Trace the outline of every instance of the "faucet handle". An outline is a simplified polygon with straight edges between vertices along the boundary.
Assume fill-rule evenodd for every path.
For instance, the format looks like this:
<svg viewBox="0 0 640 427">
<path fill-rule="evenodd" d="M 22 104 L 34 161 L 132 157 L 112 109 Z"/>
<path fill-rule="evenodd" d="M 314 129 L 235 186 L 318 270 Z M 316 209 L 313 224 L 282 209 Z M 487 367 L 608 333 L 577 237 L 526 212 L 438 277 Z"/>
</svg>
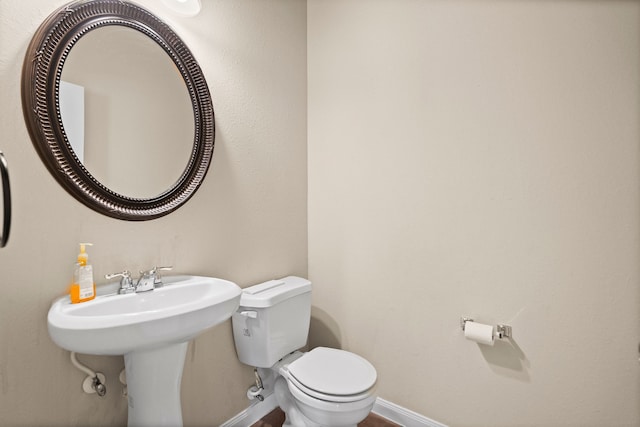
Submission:
<svg viewBox="0 0 640 427">
<path fill-rule="evenodd" d="M 158 271 L 169 271 L 173 269 L 173 266 L 164 266 L 162 267 L 155 267 L 156 272 L 156 276 L 154 280 L 154 286 L 157 287 L 162 287 L 163 285 L 162 279 L 158 273 Z"/>
<path fill-rule="evenodd" d="M 155 266 L 149 270 L 145 271 L 140 271 L 140 275 L 149 277 L 150 276 L 154 276 L 158 274 L 158 271 L 168 271 L 173 269 L 173 267 L 171 266 L 167 266 L 161 267 Z"/>
<path fill-rule="evenodd" d="M 122 279 L 131 278 L 131 274 L 130 271 L 126 270 L 125 270 L 122 272 L 110 274 L 105 274 L 105 279 L 110 279 L 118 277 L 122 277 Z"/>
<path fill-rule="evenodd" d="M 104 279 L 110 279 L 118 277 L 121 277 L 120 288 L 117 293 L 121 294 L 130 293 L 135 291 L 131 277 L 130 271 L 124 270 L 123 272 L 111 274 L 106 274 Z"/>
<path fill-rule="evenodd" d="M 151 269 L 147 271 L 140 271 L 141 278 L 153 278 L 154 287 L 162 287 L 162 280 L 159 274 L 159 271 L 168 271 L 173 269 L 173 266 L 166 266 L 160 267 L 156 266 Z"/>
</svg>

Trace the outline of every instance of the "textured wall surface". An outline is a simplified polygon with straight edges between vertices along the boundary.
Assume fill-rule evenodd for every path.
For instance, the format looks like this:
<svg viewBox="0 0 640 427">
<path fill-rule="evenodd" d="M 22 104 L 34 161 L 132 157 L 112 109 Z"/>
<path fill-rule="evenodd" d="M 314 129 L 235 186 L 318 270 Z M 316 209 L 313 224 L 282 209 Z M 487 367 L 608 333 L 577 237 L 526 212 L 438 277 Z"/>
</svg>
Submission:
<svg viewBox="0 0 640 427">
<path fill-rule="evenodd" d="M 311 343 L 341 346 L 366 356 L 379 369 L 379 396 L 452 426 L 637 426 L 640 422 L 638 363 L 639 269 L 640 3 L 633 1 L 433 1 L 385 0 L 295 1 L 203 0 L 203 11 L 197 18 L 178 18 L 154 0 L 139 1 L 166 21 L 183 37 L 202 66 L 214 98 L 217 132 L 214 163 L 201 189 L 186 205 L 167 217 L 144 223 L 127 223 L 96 214 L 67 194 L 48 173 L 30 143 L 20 108 L 20 71 L 27 44 L 38 25 L 62 0 L 0 0 L 0 147 L 10 163 L 14 204 L 14 226 L 8 248 L 0 250 L 2 293 L 0 313 L 0 424 L 10 426 L 124 425 L 127 409 L 116 378 L 123 358 L 81 356 L 90 366 L 107 374 L 108 397 L 102 401 L 79 391 L 83 374 L 72 367 L 65 352 L 50 341 L 46 328 L 47 307 L 67 286 L 79 241 L 93 241 L 91 257 L 97 277 L 126 268 L 136 271 L 157 264 L 174 264 L 176 272 L 220 276 L 244 286 L 287 274 L 309 275 L 315 284 Z M 182 390 L 185 425 L 217 426 L 246 407 L 245 389 L 252 381 L 251 371 L 236 360 L 228 321 L 203 335 L 189 347 Z M 464 340 L 457 321 L 461 315 L 513 325 L 515 339 L 487 348 Z M 307 244 L 307 138 L 309 155 L 309 240 Z"/>
<path fill-rule="evenodd" d="M 308 1 L 309 216 L 309 269 L 314 288 L 315 313 L 312 345 L 333 343 L 364 355 L 378 368 L 380 396 L 451 426 L 640 426 L 639 330 L 639 254 L 640 3 L 633 1 L 416 1 L 366 0 Z M 488 323 L 505 322 L 513 325 L 514 340 L 486 348 L 464 339 L 458 323 L 463 314 Z"/>
<path fill-rule="evenodd" d="M 196 18 L 179 18 L 164 8 L 161 2 L 149 0 L 139 2 L 168 22 L 187 43 L 204 71 L 214 102 L 217 132 L 214 161 L 202 187 L 186 205 L 162 219 L 139 223 L 124 222 L 99 215 L 73 199 L 50 176 L 32 146 L 22 118 L 20 95 L 20 72 L 27 45 L 39 23 L 64 2 L 55 0 L 0 0 L 0 147 L 9 161 L 14 207 L 14 222 L 9 245 L 0 251 L 0 426 L 117 426 L 126 424 L 126 401 L 121 396 L 117 375 L 123 365 L 122 357 L 78 357 L 107 376 L 108 396 L 103 400 L 81 393 L 83 374 L 70 364 L 69 353 L 57 347 L 47 336 L 46 314 L 53 299 L 63 294 L 71 277 L 78 242 L 89 241 L 95 244 L 90 253 L 98 284 L 104 283 L 103 274 L 129 269 L 135 271 L 155 265 L 174 265 L 175 272 L 223 277 L 244 286 L 289 274 L 307 275 L 306 154 L 306 3 L 285 1 L 203 1 L 203 12 Z M 251 369 L 237 362 L 229 321 L 203 334 L 190 347 L 185 366 L 182 394 L 185 425 L 216 426 L 247 407 L 245 392 L 253 380 Z"/>
</svg>

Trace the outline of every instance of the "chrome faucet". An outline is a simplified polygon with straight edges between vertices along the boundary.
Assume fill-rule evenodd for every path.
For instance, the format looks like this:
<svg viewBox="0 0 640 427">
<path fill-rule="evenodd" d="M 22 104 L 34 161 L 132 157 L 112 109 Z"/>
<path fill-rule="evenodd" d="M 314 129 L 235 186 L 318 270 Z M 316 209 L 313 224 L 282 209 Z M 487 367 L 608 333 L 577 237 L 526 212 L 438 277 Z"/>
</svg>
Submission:
<svg viewBox="0 0 640 427">
<path fill-rule="evenodd" d="M 119 273 L 105 275 L 105 279 L 111 279 L 117 277 L 121 277 L 119 291 L 118 289 L 118 294 L 126 294 L 136 292 L 143 292 L 152 290 L 163 285 L 161 278 L 158 273 L 161 270 L 170 270 L 173 268 L 169 266 L 170 267 L 155 267 L 147 271 L 141 271 L 140 276 L 136 284 L 134 284 L 130 271 L 126 270 Z"/>
</svg>

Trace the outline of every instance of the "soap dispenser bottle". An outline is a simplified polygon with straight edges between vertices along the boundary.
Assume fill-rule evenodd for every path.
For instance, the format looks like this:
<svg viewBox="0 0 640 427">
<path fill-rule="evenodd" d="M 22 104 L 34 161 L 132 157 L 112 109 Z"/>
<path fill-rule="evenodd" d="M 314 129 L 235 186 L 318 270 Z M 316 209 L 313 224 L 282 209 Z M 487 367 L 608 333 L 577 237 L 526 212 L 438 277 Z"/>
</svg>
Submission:
<svg viewBox="0 0 640 427">
<path fill-rule="evenodd" d="M 95 285 L 93 278 L 92 266 L 88 262 L 88 255 L 86 252 L 86 246 L 92 246 L 92 243 L 80 243 L 80 252 L 77 257 L 77 261 L 74 272 L 73 281 L 70 290 L 70 298 L 72 304 L 88 301 L 94 299 L 96 294 Z"/>
</svg>

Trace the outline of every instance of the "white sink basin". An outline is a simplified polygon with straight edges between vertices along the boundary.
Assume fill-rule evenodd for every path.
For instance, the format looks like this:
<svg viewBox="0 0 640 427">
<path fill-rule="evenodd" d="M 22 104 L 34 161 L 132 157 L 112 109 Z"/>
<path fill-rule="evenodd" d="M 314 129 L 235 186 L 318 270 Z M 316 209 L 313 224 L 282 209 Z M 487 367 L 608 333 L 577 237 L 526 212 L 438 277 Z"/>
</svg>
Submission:
<svg viewBox="0 0 640 427">
<path fill-rule="evenodd" d="M 54 302 L 48 314 L 49 333 L 53 341 L 64 349 L 81 353 L 101 355 L 124 355 L 130 351 L 189 341 L 203 331 L 229 319 L 239 304 L 241 289 L 230 281 L 214 278 L 194 276 L 163 277 L 164 286 L 147 292 L 97 296 L 93 301 L 72 305 L 68 297 L 61 298 Z"/>
<path fill-rule="evenodd" d="M 68 296 L 53 302 L 48 314 L 49 333 L 53 341 L 61 347 L 73 352 L 101 355 L 124 355 L 129 402 L 128 425 L 138 427 L 183 426 L 180 401 L 180 385 L 188 342 L 202 332 L 230 318 L 239 305 L 241 289 L 230 281 L 214 278 L 194 276 L 163 277 L 164 286 L 150 291 L 141 293 L 100 295 L 93 300 L 78 304 L 71 304 Z"/>
</svg>

